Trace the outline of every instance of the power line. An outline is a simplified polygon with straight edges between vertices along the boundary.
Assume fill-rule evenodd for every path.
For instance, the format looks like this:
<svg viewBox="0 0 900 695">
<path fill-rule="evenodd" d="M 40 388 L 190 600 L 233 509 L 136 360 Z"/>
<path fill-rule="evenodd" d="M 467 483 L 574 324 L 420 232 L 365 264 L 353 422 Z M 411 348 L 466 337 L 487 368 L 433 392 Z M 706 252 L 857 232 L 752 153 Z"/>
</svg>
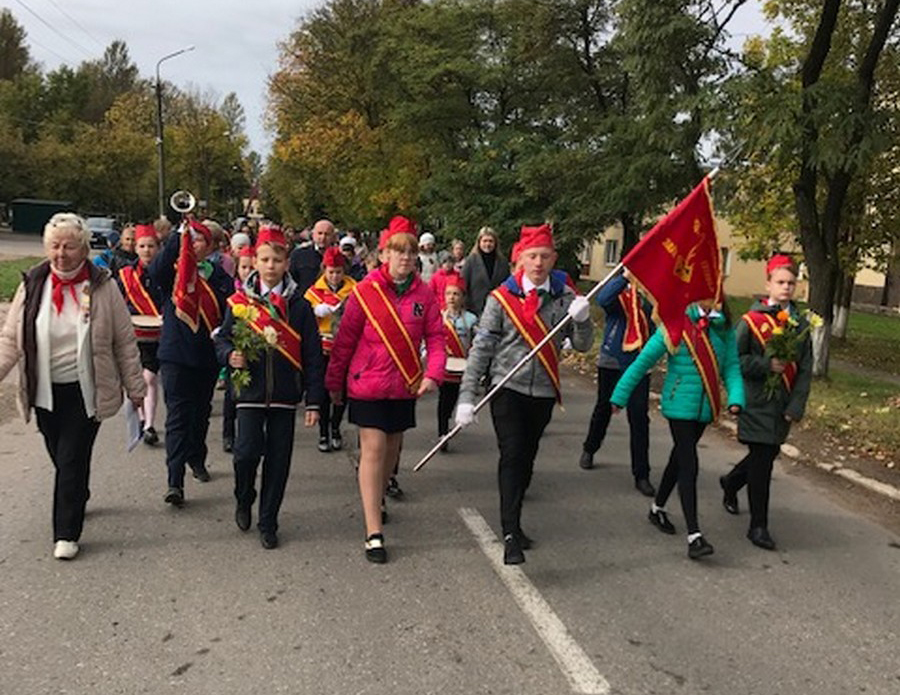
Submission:
<svg viewBox="0 0 900 695">
<path fill-rule="evenodd" d="M 84 53 L 92 60 L 95 56 L 89 51 L 72 39 L 64 34 L 27 5 L 23 0 L 16 0 L 16 2 L 43 24 L 52 31 Z"/>
<path fill-rule="evenodd" d="M 53 0 L 48 0 L 48 2 L 79 29 L 102 49 L 105 50 L 106 46 L 100 41 L 80 23 Z"/>
<path fill-rule="evenodd" d="M 64 64 L 69 66 L 74 67 L 76 63 L 66 58 L 59 53 L 52 49 L 35 40 L 33 37 L 29 36 L 28 38 L 28 42 L 52 54 L 60 60 Z"/>
</svg>

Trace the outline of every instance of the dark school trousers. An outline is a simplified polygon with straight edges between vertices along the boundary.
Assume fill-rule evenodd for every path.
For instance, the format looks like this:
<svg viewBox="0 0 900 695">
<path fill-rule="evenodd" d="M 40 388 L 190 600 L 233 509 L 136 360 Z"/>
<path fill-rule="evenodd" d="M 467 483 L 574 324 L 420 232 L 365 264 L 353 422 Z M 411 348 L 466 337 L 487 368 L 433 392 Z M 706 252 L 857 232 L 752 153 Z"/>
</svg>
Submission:
<svg viewBox="0 0 900 695">
<path fill-rule="evenodd" d="M 277 516 L 282 503 L 290 470 L 294 436 L 296 410 L 292 407 L 266 407 L 238 406 L 237 412 L 233 462 L 235 475 L 235 495 L 237 506 L 246 509 L 251 507 L 256 498 L 255 486 L 257 471 L 262 458 L 262 476 L 257 528 L 262 532 L 274 532 L 278 530 Z"/>
<path fill-rule="evenodd" d="M 225 387 L 223 398 L 222 431 L 222 436 L 223 442 L 229 441 L 233 443 L 235 431 L 236 407 L 234 396 L 234 391 L 231 379 L 231 367 L 226 368 Z"/>
<path fill-rule="evenodd" d="M 461 383 L 445 382 L 440 385 L 437 409 L 438 427 L 438 433 L 441 437 L 449 432 L 449 422 L 459 397 Z"/>
<path fill-rule="evenodd" d="M 697 445 L 706 427 L 706 423 L 690 420 L 669 419 L 669 424 L 673 442 L 673 446 L 668 463 L 663 473 L 655 500 L 657 506 L 664 507 L 671 493 L 677 484 L 683 512 L 689 534 L 699 532 L 696 484 L 699 467 Z"/>
<path fill-rule="evenodd" d="M 502 531 L 504 535 L 521 532 L 520 520 L 524 495 L 530 483 L 541 436 L 550 420 L 555 398 L 539 398 L 528 396 L 506 388 L 500 390 L 491 403 L 491 414 L 500 453 L 498 469 Z"/>
<path fill-rule="evenodd" d="M 632 473 L 635 480 L 648 479 L 650 474 L 649 455 L 649 417 L 648 412 L 650 384 L 649 373 L 640 381 L 631 395 L 626 407 L 630 433 L 630 448 Z M 598 387 L 597 400 L 593 410 L 587 435 L 583 445 L 583 450 L 592 455 L 598 451 L 603 443 L 612 414 L 610 398 L 622 374 L 620 370 L 598 367 Z"/>
<path fill-rule="evenodd" d="M 749 452 L 724 478 L 725 489 L 736 494 L 747 484 L 748 490 L 748 496 L 750 511 L 750 528 L 762 527 L 767 529 L 771 479 L 774 461 L 780 450 L 779 445 L 760 443 L 749 443 Z"/>
<path fill-rule="evenodd" d="M 165 445 L 169 487 L 184 488 L 185 466 L 198 467 L 205 464 L 208 452 L 206 442 L 213 396 L 219 368 L 214 365 L 195 367 L 166 361 L 161 363 L 161 377 L 167 411 L 165 426 Z"/>
<path fill-rule="evenodd" d="M 79 541 L 83 528 L 86 503 L 89 496 L 89 480 L 92 451 L 100 423 L 86 414 L 80 384 L 74 383 L 52 384 L 53 411 L 36 407 L 36 421 L 55 469 L 53 508 L 53 527 L 54 541 L 62 540 Z"/>
<path fill-rule="evenodd" d="M 344 402 L 339 405 L 334 404 L 331 399 L 329 394 L 326 389 L 320 412 L 319 428 L 320 432 L 320 438 L 327 438 L 333 433 L 338 433 L 346 406 L 346 393 L 344 393 Z M 329 355 L 325 354 L 324 358 L 323 373 L 327 371 L 329 360 Z"/>
</svg>

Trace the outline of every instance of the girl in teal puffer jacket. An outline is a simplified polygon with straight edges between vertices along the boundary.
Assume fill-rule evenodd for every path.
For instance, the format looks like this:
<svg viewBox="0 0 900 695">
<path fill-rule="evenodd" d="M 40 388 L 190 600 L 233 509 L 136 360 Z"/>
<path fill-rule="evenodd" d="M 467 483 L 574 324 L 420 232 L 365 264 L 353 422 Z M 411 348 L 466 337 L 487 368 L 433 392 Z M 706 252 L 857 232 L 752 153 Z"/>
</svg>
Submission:
<svg viewBox="0 0 900 695">
<path fill-rule="evenodd" d="M 707 425 L 716 419 L 720 406 L 719 377 L 724 383 L 728 394 L 727 404 L 730 412 L 737 413 L 744 407 L 744 390 L 735 336 L 726 307 L 723 313 L 712 310 L 712 303 L 690 305 L 683 338 L 674 352 L 668 354 L 667 371 L 662 394 L 662 413 L 668 420 L 673 439 L 673 449 L 648 516 L 651 523 L 664 533 L 673 534 L 677 531 L 663 509 L 677 482 L 688 533 L 688 556 L 695 559 L 714 553 L 713 547 L 700 533 L 697 514 L 696 485 L 698 470 L 697 445 Z M 645 374 L 667 351 L 663 330 L 659 330 L 650 339 L 642 352 L 622 376 L 610 400 L 616 410 L 625 407 L 633 390 Z"/>
</svg>

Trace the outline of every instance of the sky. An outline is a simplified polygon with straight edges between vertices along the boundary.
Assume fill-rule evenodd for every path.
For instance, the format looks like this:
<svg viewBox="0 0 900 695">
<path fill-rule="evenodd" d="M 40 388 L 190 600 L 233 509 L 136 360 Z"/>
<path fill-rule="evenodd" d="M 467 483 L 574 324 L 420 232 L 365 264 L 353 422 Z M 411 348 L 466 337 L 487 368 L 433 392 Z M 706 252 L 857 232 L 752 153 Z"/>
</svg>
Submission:
<svg viewBox="0 0 900 695">
<path fill-rule="evenodd" d="M 278 68 L 278 42 L 286 39 L 306 12 L 322 4 L 322 0 L 109 0 L 0 0 L 0 7 L 8 7 L 26 31 L 31 57 L 49 71 L 64 63 L 74 68 L 83 61 L 101 57 L 105 48 L 115 39 L 123 39 L 143 78 L 155 77 L 156 62 L 165 55 L 191 45 L 195 50 L 163 62 L 161 69 L 162 79 L 178 86 L 216 94 L 220 99 L 232 91 L 236 92 L 246 112 L 246 128 L 251 147 L 266 156 L 271 146 L 271 138 L 264 129 L 267 77 Z M 751 34 L 768 33 L 760 12 L 758 0 L 752 0 L 739 10 L 731 24 L 732 43 L 738 46 Z"/>
</svg>

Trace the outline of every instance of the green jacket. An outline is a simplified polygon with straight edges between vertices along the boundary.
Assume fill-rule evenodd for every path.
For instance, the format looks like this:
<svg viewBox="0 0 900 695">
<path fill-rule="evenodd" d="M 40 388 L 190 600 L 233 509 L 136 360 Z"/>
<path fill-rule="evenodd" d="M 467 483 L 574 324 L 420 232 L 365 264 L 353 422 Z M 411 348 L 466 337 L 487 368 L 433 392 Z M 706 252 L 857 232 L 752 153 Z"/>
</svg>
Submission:
<svg viewBox="0 0 900 695">
<path fill-rule="evenodd" d="M 771 399 L 766 395 L 765 382 L 770 370 L 770 358 L 745 321 L 741 320 L 737 328 L 737 342 L 747 399 L 746 407 L 739 417 L 738 428 L 738 440 L 744 443 L 760 443 L 780 445 L 787 437 L 791 423 L 785 419 L 786 414 L 795 422 L 803 417 L 810 389 L 812 374 L 811 370 L 812 360 L 811 342 L 808 334 L 801 345 L 797 361 L 798 371 L 794 387 L 789 395 L 782 383 Z M 799 330 L 805 329 L 808 323 L 805 317 L 799 315 L 796 306 L 792 303 L 789 308 L 790 313 L 799 323 Z M 757 301 L 750 310 L 776 314 L 781 306 L 770 307 Z"/>
<path fill-rule="evenodd" d="M 662 394 L 662 413 L 667 419 L 690 420 L 709 423 L 712 419 L 712 411 L 699 373 L 688 349 L 682 340 L 674 353 L 668 354 L 667 371 Z M 727 406 L 744 407 L 744 389 L 737 349 L 734 329 L 726 326 L 723 316 L 711 319 L 709 330 L 709 337 L 718 360 L 720 376 L 724 383 L 728 394 Z M 663 330 L 657 330 L 637 358 L 620 378 L 611 398 L 612 403 L 621 408 L 625 407 L 632 392 L 646 372 L 667 352 Z M 699 314 L 696 304 L 688 307 L 687 316 L 693 322 L 697 321 Z"/>
</svg>

